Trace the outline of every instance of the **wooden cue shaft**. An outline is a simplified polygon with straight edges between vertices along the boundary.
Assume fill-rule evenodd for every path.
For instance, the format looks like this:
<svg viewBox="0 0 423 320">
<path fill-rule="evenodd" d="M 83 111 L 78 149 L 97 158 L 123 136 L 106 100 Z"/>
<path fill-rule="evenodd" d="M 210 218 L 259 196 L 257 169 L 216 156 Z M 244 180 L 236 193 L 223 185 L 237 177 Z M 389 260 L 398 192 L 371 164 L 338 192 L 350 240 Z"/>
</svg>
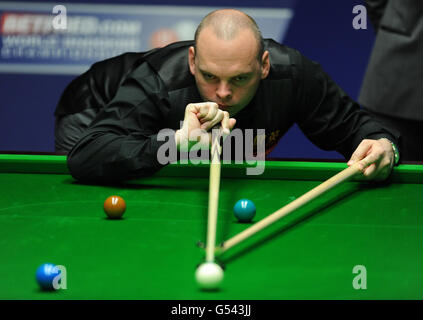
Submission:
<svg viewBox="0 0 423 320">
<path fill-rule="evenodd" d="M 216 238 L 216 230 L 218 210 L 219 187 L 220 185 L 221 163 L 220 160 L 221 149 L 220 142 L 220 137 L 219 134 L 213 142 L 212 141 L 211 155 L 209 189 L 208 216 L 207 236 L 206 251 L 206 262 L 213 262 L 214 258 Z"/>
<path fill-rule="evenodd" d="M 327 180 L 290 203 L 261 220 L 237 235 L 224 242 L 221 247 L 217 248 L 218 252 L 222 253 L 249 237 L 261 230 L 300 207 L 304 205 L 317 197 L 340 183 L 350 178 L 359 172 L 357 164 L 354 165 L 343 170 L 334 176 Z"/>
</svg>

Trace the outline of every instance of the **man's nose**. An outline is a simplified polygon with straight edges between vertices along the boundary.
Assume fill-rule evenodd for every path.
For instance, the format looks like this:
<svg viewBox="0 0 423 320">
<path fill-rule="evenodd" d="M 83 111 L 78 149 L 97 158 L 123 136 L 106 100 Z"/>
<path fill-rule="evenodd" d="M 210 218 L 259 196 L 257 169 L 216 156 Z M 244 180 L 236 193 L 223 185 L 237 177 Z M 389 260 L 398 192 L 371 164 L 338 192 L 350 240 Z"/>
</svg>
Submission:
<svg viewBox="0 0 423 320">
<path fill-rule="evenodd" d="M 232 95 L 232 91 L 230 87 L 227 83 L 221 82 L 218 86 L 216 90 L 216 94 L 218 98 L 222 100 L 226 100 L 230 99 Z"/>
</svg>

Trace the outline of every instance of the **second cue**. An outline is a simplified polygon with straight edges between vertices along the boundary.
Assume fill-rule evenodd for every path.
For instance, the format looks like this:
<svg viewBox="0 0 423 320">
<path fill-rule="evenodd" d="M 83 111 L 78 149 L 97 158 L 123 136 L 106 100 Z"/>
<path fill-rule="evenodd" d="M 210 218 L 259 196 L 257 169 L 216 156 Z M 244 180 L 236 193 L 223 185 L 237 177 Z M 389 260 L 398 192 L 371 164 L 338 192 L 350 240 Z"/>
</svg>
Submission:
<svg viewBox="0 0 423 320">
<path fill-rule="evenodd" d="M 221 246 L 216 248 L 216 251 L 221 254 L 242 241 L 250 237 L 256 233 L 302 206 L 339 184 L 349 179 L 359 172 L 358 163 L 357 163 L 345 169 L 306 193 L 292 202 L 266 217 L 245 230 L 226 241 L 221 244 Z"/>
</svg>

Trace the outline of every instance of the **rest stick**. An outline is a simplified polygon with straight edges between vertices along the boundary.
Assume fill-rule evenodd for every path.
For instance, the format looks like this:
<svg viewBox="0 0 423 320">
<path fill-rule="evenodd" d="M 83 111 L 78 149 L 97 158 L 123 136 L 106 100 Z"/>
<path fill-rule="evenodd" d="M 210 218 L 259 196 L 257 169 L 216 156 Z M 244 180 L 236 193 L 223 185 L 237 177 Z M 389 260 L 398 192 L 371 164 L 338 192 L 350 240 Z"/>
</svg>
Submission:
<svg viewBox="0 0 423 320">
<path fill-rule="evenodd" d="M 223 253 L 232 247 L 273 223 L 314 199 L 342 182 L 347 180 L 359 172 L 358 163 L 345 169 L 306 193 L 300 197 L 263 219 L 253 225 L 245 230 L 226 241 L 217 249 L 219 253 Z"/>
<path fill-rule="evenodd" d="M 219 191 L 221 168 L 220 156 L 221 152 L 220 139 L 220 135 L 218 134 L 215 139 L 212 135 L 211 159 L 210 168 L 209 192 L 208 215 L 207 239 L 206 248 L 206 262 L 214 262 L 214 254 L 216 238 L 216 230 L 218 210 L 218 205 Z"/>
</svg>

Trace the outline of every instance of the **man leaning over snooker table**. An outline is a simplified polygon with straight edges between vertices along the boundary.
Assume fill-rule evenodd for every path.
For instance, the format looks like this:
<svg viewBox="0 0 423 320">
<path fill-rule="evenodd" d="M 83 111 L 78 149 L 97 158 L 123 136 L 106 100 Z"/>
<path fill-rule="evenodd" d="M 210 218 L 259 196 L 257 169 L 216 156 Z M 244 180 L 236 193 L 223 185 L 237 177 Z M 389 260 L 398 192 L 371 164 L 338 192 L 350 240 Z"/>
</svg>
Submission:
<svg viewBox="0 0 423 320">
<path fill-rule="evenodd" d="M 177 42 L 166 47 L 142 53 L 127 53 L 95 64 L 86 72 L 72 81 L 63 93 L 56 110 L 56 151 L 68 154 L 68 165 L 71 173 L 76 179 L 93 182 L 112 182 L 152 175 L 164 166 L 157 160 L 157 150 L 166 142 L 158 140 L 158 131 L 167 128 L 174 130 L 170 137 L 178 151 L 187 141 L 190 133 L 199 128 L 204 130 L 199 139 L 210 145 L 211 129 L 218 124 L 226 135 L 233 129 L 266 129 L 266 151 L 270 151 L 293 124 L 297 123 L 301 129 L 314 144 L 325 150 L 335 150 L 344 155 L 350 165 L 358 161 L 360 170 L 366 179 L 385 180 L 400 157 L 396 152 L 396 145 L 399 137 L 390 132 L 372 118 L 338 86 L 334 83 L 318 64 L 304 57 L 300 52 L 269 39 L 263 40 L 255 21 L 243 12 L 231 9 L 213 11 L 204 18 L 197 29 L 194 41 Z M 270 143 L 268 138 L 272 133 L 274 137 Z"/>
</svg>

